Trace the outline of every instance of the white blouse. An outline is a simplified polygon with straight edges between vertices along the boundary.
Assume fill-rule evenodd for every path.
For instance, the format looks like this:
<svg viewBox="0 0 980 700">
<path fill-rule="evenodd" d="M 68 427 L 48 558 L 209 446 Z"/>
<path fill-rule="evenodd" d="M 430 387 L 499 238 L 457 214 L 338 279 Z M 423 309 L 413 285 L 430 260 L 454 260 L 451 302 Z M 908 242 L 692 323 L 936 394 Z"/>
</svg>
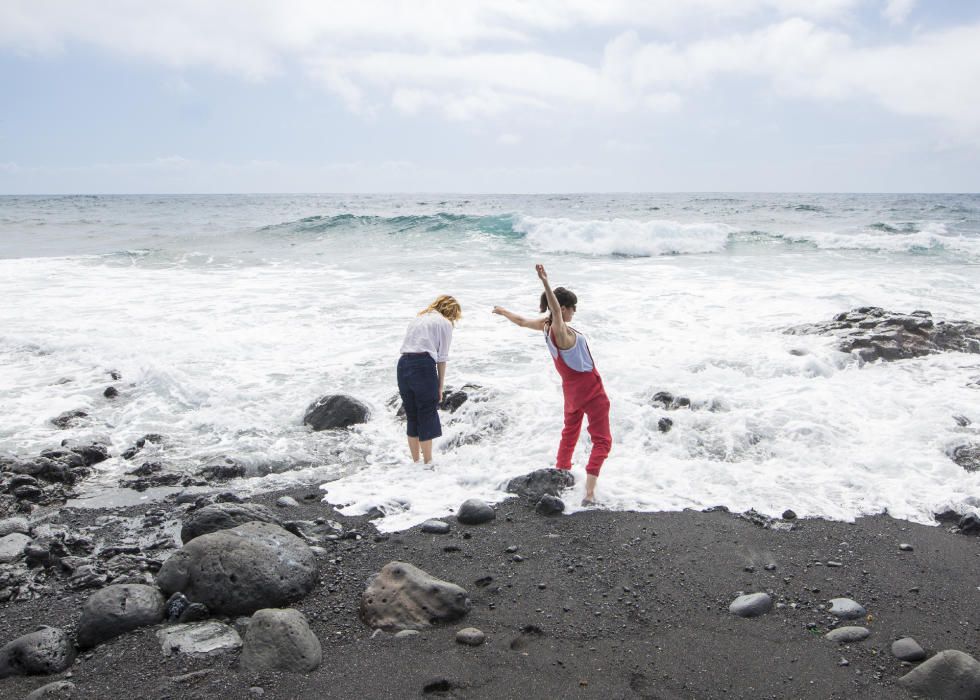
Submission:
<svg viewBox="0 0 980 700">
<path fill-rule="evenodd" d="M 426 352 L 437 362 L 444 362 L 448 360 L 453 328 L 452 323 L 438 312 L 432 311 L 415 318 L 408 327 L 400 352 L 405 353 L 415 353 Z"/>
</svg>

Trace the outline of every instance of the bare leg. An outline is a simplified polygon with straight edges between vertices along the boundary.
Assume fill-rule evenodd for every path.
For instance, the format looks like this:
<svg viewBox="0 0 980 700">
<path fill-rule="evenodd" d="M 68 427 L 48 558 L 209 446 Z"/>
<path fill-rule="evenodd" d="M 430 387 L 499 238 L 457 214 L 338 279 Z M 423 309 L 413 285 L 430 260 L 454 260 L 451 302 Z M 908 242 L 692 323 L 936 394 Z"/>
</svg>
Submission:
<svg viewBox="0 0 980 700">
<path fill-rule="evenodd" d="M 418 444 L 420 446 L 423 460 L 424 464 L 430 464 L 432 461 L 432 448 L 433 440 L 428 440 L 426 441 L 419 441 Z"/>
<path fill-rule="evenodd" d="M 595 491 L 597 480 L 597 475 L 588 474 L 586 480 L 585 496 L 583 500 L 583 505 L 591 505 L 595 503 Z"/>
<path fill-rule="evenodd" d="M 413 463 L 414 462 L 418 462 L 420 454 L 420 443 L 417 437 L 408 437 L 408 444 Z M 429 444 L 431 445 L 431 441 Z"/>
</svg>

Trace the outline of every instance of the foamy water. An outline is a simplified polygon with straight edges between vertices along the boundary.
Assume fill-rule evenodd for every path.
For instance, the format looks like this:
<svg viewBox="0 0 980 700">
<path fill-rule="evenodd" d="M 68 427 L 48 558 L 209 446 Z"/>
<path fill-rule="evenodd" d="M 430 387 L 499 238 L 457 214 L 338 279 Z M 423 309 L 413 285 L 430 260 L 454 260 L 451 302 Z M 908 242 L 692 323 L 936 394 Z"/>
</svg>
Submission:
<svg viewBox="0 0 980 700">
<path fill-rule="evenodd" d="M 899 311 L 927 308 L 940 318 L 977 320 L 980 256 L 980 198 L 973 196 L 702 195 L 517 197 L 428 197 L 378 197 L 0 198 L 0 451 L 28 456 L 70 437 L 108 439 L 116 455 L 145 433 L 163 433 L 168 441 L 130 463 L 114 457 L 86 487 L 86 494 L 112 500 L 120 474 L 149 458 L 192 472 L 224 455 L 247 464 L 256 475 L 245 484 L 255 490 L 308 480 L 324 481 L 327 499 L 354 514 L 380 507 L 389 531 L 449 513 L 469 496 L 499 501 L 509 477 L 552 464 L 562 421 L 560 385 L 542 338 L 489 313 L 494 304 L 531 314 L 541 290 L 532 265 L 543 261 L 554 282 L 579 294 L 576 326 L 587 335 L 612 402 L 613 451 L 603 470 L 598 494 L 608 508 L 654 510 L 713 506 L 846 519 L 879 511 L 925 523 L 947 506 L 965 512 L 980 507 L 980 475 L 967 473 L 947 456 L 959 444 L 980 440 L 980 392 L 966 385 L 980 374 L 980 355 L 951 354 L 862 366 L 821 337 L 784 335 L 786 326 L 822 320 L 855 306 L 876 305 Z M 386 402 L 396 393 L 394 367 L 405 325 L 438 292 L 456 295 L 465 311 L 454 337 L 447 383 L 482 385 L 480 397 L 445 419 L 433 471 L 408 464 L 403 428 Z M 347 393 L 370 404 L 372 421 L 342 434 L 314 433 L 300 425 L 306 405 L 325 393 Z M 661 389 L 688 396 L 704 408 L 667 412 L 649 401 Z M 91 424 L 67 431 L 54 429 L 49 418 L 75 407 L 91 413 Z M 584 432 L 574 463 L 582 477 L 589 440 Z M 122 392 L 114 402 L 101 397 L 109 383 Z M 664 415 L 675 422 L 666 435 L 656 428 Z M 951 416 L 966 415 L 975 424 L 961 428 Z"/>
</svg>

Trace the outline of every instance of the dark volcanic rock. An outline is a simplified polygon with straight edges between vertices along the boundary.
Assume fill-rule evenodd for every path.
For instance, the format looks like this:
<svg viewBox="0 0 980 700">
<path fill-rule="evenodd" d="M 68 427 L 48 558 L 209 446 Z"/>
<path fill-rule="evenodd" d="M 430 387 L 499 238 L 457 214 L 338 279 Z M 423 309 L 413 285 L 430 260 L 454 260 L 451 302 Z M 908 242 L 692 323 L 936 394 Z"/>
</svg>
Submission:
<svg viewBox="0 0 980 700">
<path fill-rule="evenodd" d="M 281 671 L 299 673 L 308 673 L 318 668 L 322 660 L 322 649 L 319 641 L 310 628 L 307 619 L 300 611 L 293 609 L 261 609 L 251 617 L 239 662 L 241 668 L 249 672 Z"/>
<path fill-rule="evenodd" d="M 972 472 L 980 471 L 980 444 L 970 444 L 958 446 L 954 449 L 951 458 L 959 465 L 967 471 Z"/>
<path fill-rule="evenodd" d="M 371 580 L 360 598 L 360 618 L 371 627 L 391 631 L 411 629 L 424 629 L 440 622 L 451 622 L 460 618 L 468 612 L 471 604 L 467 592 L 459 586 L 433 577 L 424 571 L 410 564 L 394 561 L 386 565 Z"/>
<path fill-rule="evenodd" d="M 957 526 L 963 534 L 980 534 L 980 517 L 971 513 L 964 516 L 957 521 Z"/>
<path fill-rule="evenodd" d="M 43 627 L 36 631 L 17 638 L 0 648 L 0 679 L 13 675 L 45 675 L 62 671 L 69 667 L 74 660 L 75 648 L 69 636 L 61 628 Z"/>
<path fill-rule="evenodd" d="M 795 335 L 814 334 L 834 336 L 838 338 L 838 346 L 841 351 L 854 354 L 865 361 L 906 359 L 942 352 L 980 353 L 980 325 L 966 321 L 934 322 L 929 311 L 914 311 L 910 314 L 898 314 L 876 307 L 862 307 L 839 315 L 829 322 L 806 324 L 786 329 L 786 333 Z"/>
<path fill-rule="evenodd" d="M 79 409 L 67 411 L 50 420 L 52 424 L 61 429 L 66 429 L 77 426 L 81 423 L 88 417 L 88 413 Z"/>
<path fill-rule="evenodd" d="M 565 506 L 564 502 L 557 497 L 546 494 L 541 497 L 536 506 L 536 512 L 542 515 L 549 516 L 558 515 L 564 512 Z"/>
<path fill-rule="evenodd" d="M 658 420 L 658 430 L 664 433 L 668 432 L 672 429 L 673 425 L 673 420 L 667 417 L 663 417 Z"/>
<path fill-rule="evenodd" d="M 109 386 L 104 390 L 103 395 L 106 399 L 112 399 L 118 397 L 119 393 L 115 387 Z"/>
<path fill-rule="evenodd" d="M 244 477 L 247 471 L 245 466 L 233 462 L 231 463 L 215 464 L 204 467 L 199 474 L 206 479 L 211 480 L 217 480 L 221 481 Z"/>
<path fill-rule="evenodd" d="M 438 408 L 449 413 L 453 413 L 457 410 L 468 400 L 472 399 L 474 394 L 481 394 L 480 398 L 485 399 L 485 392 L 482 386 L 474 384 L 467 384 L 459 388 L 447 385 L 444 388 L 442 401 L 438 404 Z M 400 395 L 395 394 L 387 401 L 386 405 L 391 408 L 397 407 L 396 416 L 404 419 L 405 414 Z"/>
<path fill-rule="evenodd" d="M 70 700 L 77 697 L 76 686 L 69 681 L 57 681 L 47 684 L 36 689 L 27 695 L 25 700 Z"/>
<path fill-rule="evenodd" d="M 545 468 L 536 470 L 527 474 L 513 478 L 507 483 L 506 491 L 529 499 L 536 502 L 545 494 L 557 497 L 561 491 L 574 485 L 575 479 L 570 470 L 563 470 L 552 468 Z"/>
<path fill-rule="evenodd" d="M 223 615 L 249 614 L 261 608 L 281 607 L 309 593 L 317 581 L 317 561 L 309 546 L 300 539 L 278 526 L 267 522 L 250 522 L 231 529 L 202 535 L 193 539 L 164 563 L 157 577 L 157 582 L 166 595 L 181 591 L 191 601 L 205 604 L 213 614 Z"/>
<path fill-rule="evenodd" d="M 202 535 L 223 530 L 227 530 L 249 522 L 261 522 L 270 523 L 281 526 L 282 524 L 276 514 L 265 506 L 249 503 L 216 503 L 191 512 L 182 524 L 181 533 L 181 540 L 185 544 Z"/>
<path fill-rule="evenodd" d="M 163 443 L 165 439 L 162 435 L 156 434 L 147 434 L 138 439 L 133 446 L 124 451 L 121 456 L 125 459 L 131 459 L 145 447 L 146 443 L 161 444 Z"/>
<path fill-rule="evenodd" d="M 363 403 L 349 396 L 343 395 L 328 395 L 320 398 L 308 407 L 303 420 L 304 424 L 312 427 L 314 431 L 344 428 L 366 422 L 371 414 L 368 407 Z"/>
<path fill-rule="evenodd" d="M 78 644 L 80 648 L 89 648 L 139 627 L 156 624 L 164 620 L 165 612 L 165 601 L 159 590 L 152 586 L 135 584 L 120 584 L 110 586 L 92 595 L 84 605 L 77 633 Z"/>
<path fill-rule="evenodd" d="M 457 521 L 463 524 L 472 525 L 482 524 L 494 520 L 496 516 L 494 509 L 487 503 L 479 499 L 467 499 L 460 507 L 457 513 Z"/>
</svg>

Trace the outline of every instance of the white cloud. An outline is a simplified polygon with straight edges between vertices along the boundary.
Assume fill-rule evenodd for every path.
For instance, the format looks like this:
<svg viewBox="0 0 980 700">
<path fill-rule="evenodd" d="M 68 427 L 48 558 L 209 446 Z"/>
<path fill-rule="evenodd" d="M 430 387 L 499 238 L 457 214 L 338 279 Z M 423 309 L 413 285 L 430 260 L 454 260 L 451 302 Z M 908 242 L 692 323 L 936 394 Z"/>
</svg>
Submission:
<svg viewBox="0 0 980 700">
<path fill-rule="evenodd" d="M 356 113 L 371 116 L 386 108 L 409 117 L 433 113 L 455 121 L 490 121 L 517 114 L 528 121 L 542 115 L 613 113 L 660 113 L 682 110 L 700 94 L 731 78 L 747 78 L 775 94 L 801 99 L 871 101 L 895 113 L 937 119 L 963 133 L 980 133 L 980 24 L 921 34 L 892 45 L 874 36 L 874 42 L 862 46 L 844 30 L 853 26 L 855 9 L 873 1 L 890 23 L 904 22 L 915 0 L 536 0 L 420 0 L 411 3 L 386 0 L 252 0 L 244 10 L 240 0 L 171 0 L 166 3 L 143 3 L 132 0 L 6 0 L 0 4 L 0 45 L 27 53 L 70 50 L 78 42 L 109 52 L 178 68 L 201 66 L 260 81 L 297 66 Z M 554 40 L 564 31 L 591 42 L 576 52 Z M 611 35 L 598 58 L 593 50 Z"/>
<path fill-rule="evenodd" d="M 891 23 L 896 25 L 903 24 L 916 4 L 916 0 L 886 0 L 882 14 Z"/>
</svg>

